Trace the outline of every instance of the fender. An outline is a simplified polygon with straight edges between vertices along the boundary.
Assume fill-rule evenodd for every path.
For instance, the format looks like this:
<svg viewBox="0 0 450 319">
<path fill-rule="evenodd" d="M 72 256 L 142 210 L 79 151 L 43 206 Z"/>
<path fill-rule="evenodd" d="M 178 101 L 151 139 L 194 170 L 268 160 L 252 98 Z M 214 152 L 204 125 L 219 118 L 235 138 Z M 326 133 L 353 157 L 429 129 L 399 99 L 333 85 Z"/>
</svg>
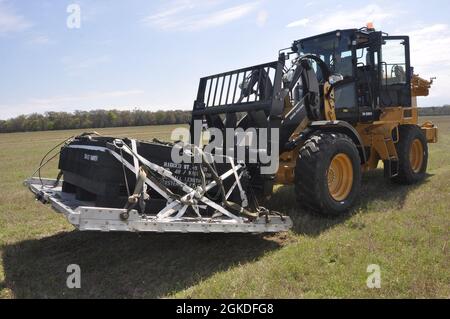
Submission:
<svg viewBox="0 0 450 319">
<path fill-rule="evenodd" d="M 355 128 L 347 122 L 343 121 L 336 120 L 334 121 L 314 121 L 310 123 L 309 127 L 311 127 L 313 132 L 320 129 L 320 131 L 327 132 L 334 132 L 343 133 L 350 137 L 357 147 L 361 160 L 362 165 L 367 161 L 367 157 L 363 142 L 359 134 Z"/>
<path fill-rule="evenodd" d="M 332 132 L 341 133 L 345 134 L 350 137 L 355 144 L 358 150 L 362 164 L 367 163 L 367 155 L 365 150 L 364 145 L 360 136 L 356 129 L 347 122 L 343 121 L 335 120 L 337 121 L 315 121 L 311 122 L 305 130 L 295 139 L 285 144 L 285 150 L 292 150 L 302 142 L 304 142 L 310 136 L 315 132 L 319 130 L 323 132 Z"/>
</svg>

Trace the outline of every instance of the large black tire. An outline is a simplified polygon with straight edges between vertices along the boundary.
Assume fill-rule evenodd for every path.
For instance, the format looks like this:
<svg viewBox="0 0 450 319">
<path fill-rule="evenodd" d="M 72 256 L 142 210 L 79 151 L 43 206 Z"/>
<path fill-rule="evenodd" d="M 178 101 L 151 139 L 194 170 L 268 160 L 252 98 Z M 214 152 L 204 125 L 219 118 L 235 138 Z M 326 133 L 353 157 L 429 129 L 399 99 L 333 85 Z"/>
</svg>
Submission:
<svg viewBox="0 0 450 319">
<path fill-rule="evenodd" d="M 423 133 L 419 127 L 415 125 L 404 125 L 399 127 L 399 141 L 396 145 L 396 148 L 399 161 L 399 168 L 398 175 L 392 178 L 392 181 L 401 184 L 413 184 L 421 181 L 425 179 L 428 160 L 428 150 L 427 141 Z M 415 162 L 415 169 L 413 166 L 415 160 L 411 161 L 411 152 L 414 145 L 413 143 L 420 143 L 422 149 L 420 151 L 422 159 Z"/>
<path fill-rule="evenodd" d="M 327 215 L 338 216 L 348 211 L 354 203 L 358 196 L 360 191 L 361 179 L 361 165 L 359 153 L 353 141 L 346 134 L 317 132 L 307 140 L 302 148 L 300 149 L 295 171 L 295 188 L 298 201 L 301 206 L 323 215 Z M 345 154 L 351 162 L 351 166 L 349 160 L 347 166 L 351 167 L 353 178 L 351 186 L 348 186 L 349 191 L 345 198 L 340 200 L 335 200 L 331 194 L 328 184 L 328 172 L 331 162 L 339 154 Z"/>
</svg>

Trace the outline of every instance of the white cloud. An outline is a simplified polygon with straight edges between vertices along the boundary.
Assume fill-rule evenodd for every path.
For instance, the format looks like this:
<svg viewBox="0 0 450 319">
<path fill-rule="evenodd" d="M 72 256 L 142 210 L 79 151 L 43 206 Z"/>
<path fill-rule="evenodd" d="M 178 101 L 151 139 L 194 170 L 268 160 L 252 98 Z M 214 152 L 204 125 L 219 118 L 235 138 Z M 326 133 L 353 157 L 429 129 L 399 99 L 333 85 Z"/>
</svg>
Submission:
<svg viewBox="0 0 450 319">
<path fill-rule="evenodd" d="M 376 26 L 393 16 L 393 14 L 387 10 L 375 4 L 370 4 L 360 8 L 345 10 L 343 9 L 335 11 L 330 11 L 326 13 L 321 13 L 308 18 L 304 18 L 290 23 L 286 27 L 303 27 L 307 26 L 314 30 L 314 32 L 325 32 L 339 29 L 364 27 L 367 22 L 373 22 Z"/>
<path fill-rule="evenodd" d="M 304 19 L 297 20 L 290 23 L 285 27 L 287 27 L 289 28 L 301 26 L 305 26 L 311 21 L 307 18 L 302 18 Z"/>
<path fill-rule="evenodd" d="M 448 24 L 435 24 L 410 31 L 405 30 L 405 34 L 410 35 L 411 49 L 411 57 L 413 64 L 417 66 L 431 68 L 437 70 L 441 70 L 450 67 L 450 29 Z"/>
<path fill-rule="evenodd" d="M 261 27 L 265 25 L 268 19 L 269 14 L 268 13 L 266 10 L 261 10 L 258 12 L 257 19 L 257 25 Z"/>
<path fill-rule="evenodd" d="M 410 41 L 411 63 L 414 68 L 415 73 L 419 73 L 422 78 L 437 77 L 430 91 L 430 97 L 419 98 L 419 105 L 424 106 L 445 104 L 450 102 L 450 75 L 448 71 L 450 67 L 450 24 L 442 23 L 420 24 L 412 25 L 408 24 L 403 27 L 400 21 L 409 18 L 404 8 L 399 7 L 395 2 L 383 8 L 376 4 L 371 4 L 351 9 L 339 9 L 334 11 L 330 10 L 289 23 L 286 27 L 302 27 L 301 34 L 305 36 L 309 36 L 338 29 L 363 27 L 368 22 L 373 22 L 376 29 L 380 29 L 393 35 L 410 35 Z"/>
<path fill-rule="evenodd" d="M 19 32 L 27 29 L 31 27 L 31 23 L 22 16 L 16 13 L 14 9 L 10 6 L 6 5 L 5 1 L 0 0 L 0 35 L 3 35 L 15 32 Z"/>
<path fill-rule="evenodd" d="M 236 6 L 222 10 L 214 12 L 206 16 L 195 21 L 192 21 L 190 25 L 187 26 L 189 29 L 196 30 L 223 25 L 235 20 L 239 19 L 245 16 L 249 13 L 256 9 L 256 3 L 245 4 Z"/>
<path fill-rule="evenodd" d="M 353 10 L 340 10 L 335 13 L 328 19 L 324 19 L 319 23 L 318 28 L 322 31 L 328 31 L 333 29 L 346 28 L 352 28 L 365 26 L 369 22 L 373 22 L 375 26 L 378 25 L 393 16 L 386 8 L 382 8 L 375 4 L 371 4 L 362 8 Z"/>
<path fill-rule="evenodd" d="M 151 26 L 164 30 L 175 30 L 180 31 L 184 30 L 191 31 L 195 31 L 224 25 L 241 18 L 256 10 L 259 6 L 259 2 L 252 2 L 222 9 L 216 9 L 219 2 L 213 1 L 197 1 L 187 0 L 179 1 L 171 1 L 168 5 L 158 12 L 142 19 L 142 23 L 147 26 Z M 260 20 L 267 19 L 263 15 Z M 260 22 L 259 17 L 256 21 Z"/>
<path fill-rule="evenodd" d="M 39 35 L 34 37 L 28 42 L 31 44 L 39 45 L 43 45 L 51 43 L 51 41 L 49 37 L 45 35 Z"/>
<path fill-rule="evenodd" d="M 191 10 L 189 9 L 194 9 L 198 6 L 194 2 L 190 1 L 183 0 L 181 1 L 174 1 L 165 8 L 158 12 L 143 19 L 142 22 L 146 24 L 155 24 L 160 26 L 164 28 L 165 25 L 168 24 L 170 25 L 170 21 L 178 14 L 184 11 Z"/>
<path fill-rule="evenodd" d="M 410 39 L 411 63 L 414 68 L 414 72 L 420 74 L 420 76 L 426 79 L 432 77 L 437 77 L 430 91 L 430 96 L 425 98 L 420 98 L 420 105 L 425 105 L 450 104 L 450 95 L 449 91 L 450 83 L 450 74 L 448 71 L 450 67 L 450 26 L 447 24 L 433 24 L 431 25 L 424 25 L 411 30 L 406 29 L 397 31 L 397 33 L 409 35 Z"/>
</svg>

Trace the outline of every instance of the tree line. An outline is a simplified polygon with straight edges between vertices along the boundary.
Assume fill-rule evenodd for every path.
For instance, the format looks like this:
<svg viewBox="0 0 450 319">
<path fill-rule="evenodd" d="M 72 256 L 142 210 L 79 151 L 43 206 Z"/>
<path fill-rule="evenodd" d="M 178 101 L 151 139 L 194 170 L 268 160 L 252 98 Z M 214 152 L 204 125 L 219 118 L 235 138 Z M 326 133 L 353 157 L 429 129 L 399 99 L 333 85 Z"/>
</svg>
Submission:
<svg viewBox="0 0 450 319">
<path fill-rule="evenodd" d="M 157 125 L 180 124 L 190 123 L 191 111 L 176 110 L 166 111 L 155 111 L 157 112 L 138 110 L 129 111 L 111 110 L 94 110 L 92 111 L 58 112 L 47 112 L 44 114 L 38 114 L 22 115 L 6 120 L 0 120 L 0 133 L 55 130 L 99 128 L 114 127 Z"/>
<path fill-rule="evenodd" d="M 445 106 L 435 107 L 425 107 L 419 108 L 419 115 L 422 116 L 433 116 L 446 115 L 450 115 L 450 105 L 443 105 Z"/>
<path fill-rule="evenodd" d="M 49 112 L 42 114 L 21 115 L 7 120 L 0 120 L 0 133 L 35 131 L 100 128 L 113 127 L 156 125 L 181 124 L 186 124 L 190 122 L 191 115 L 191 111 L 178 110 L 164 111 L 155 111 L 157 112 L 138 110 L 131 111 L 109 110 L 77 111 L 72 113 L 68 112 Z M 433 107 L 419 108 L 419 116 L 442 115 L 450 115 L 450 105 L 438 107 Z"/>
</svg>

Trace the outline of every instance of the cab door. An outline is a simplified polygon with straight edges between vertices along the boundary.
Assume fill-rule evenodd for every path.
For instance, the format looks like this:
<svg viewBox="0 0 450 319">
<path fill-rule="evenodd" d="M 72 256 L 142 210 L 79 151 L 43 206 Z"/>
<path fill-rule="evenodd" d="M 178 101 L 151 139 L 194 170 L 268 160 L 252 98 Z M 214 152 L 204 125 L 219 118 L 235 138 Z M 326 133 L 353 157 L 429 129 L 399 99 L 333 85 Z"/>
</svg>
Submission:
<svg viewBox="0 0 450 319">
<path fill-rule="evenodd" d="M 334 73 L 340 74 L 344 80 L 335 87 L 335 106 L 336 118 L 339 120 L 343 120 L 352 123 L 356 123 L 358 120 L 358 111 L 357 98 L 354 61 L 355 49 L 349 49 L 351 50 L 341 52 L 339 58 L 339 62 L 335 63 Z"/>
<path fill-rule="evenodd" d="M 382 40 L 380 64 L 380 91 L 379 98 L 381 107 L 392 107 L 396 106 L 411 107 L 411 73 L 409 49 L 409 37 L 405 36 L 384 36 Z"/>
</svg>

